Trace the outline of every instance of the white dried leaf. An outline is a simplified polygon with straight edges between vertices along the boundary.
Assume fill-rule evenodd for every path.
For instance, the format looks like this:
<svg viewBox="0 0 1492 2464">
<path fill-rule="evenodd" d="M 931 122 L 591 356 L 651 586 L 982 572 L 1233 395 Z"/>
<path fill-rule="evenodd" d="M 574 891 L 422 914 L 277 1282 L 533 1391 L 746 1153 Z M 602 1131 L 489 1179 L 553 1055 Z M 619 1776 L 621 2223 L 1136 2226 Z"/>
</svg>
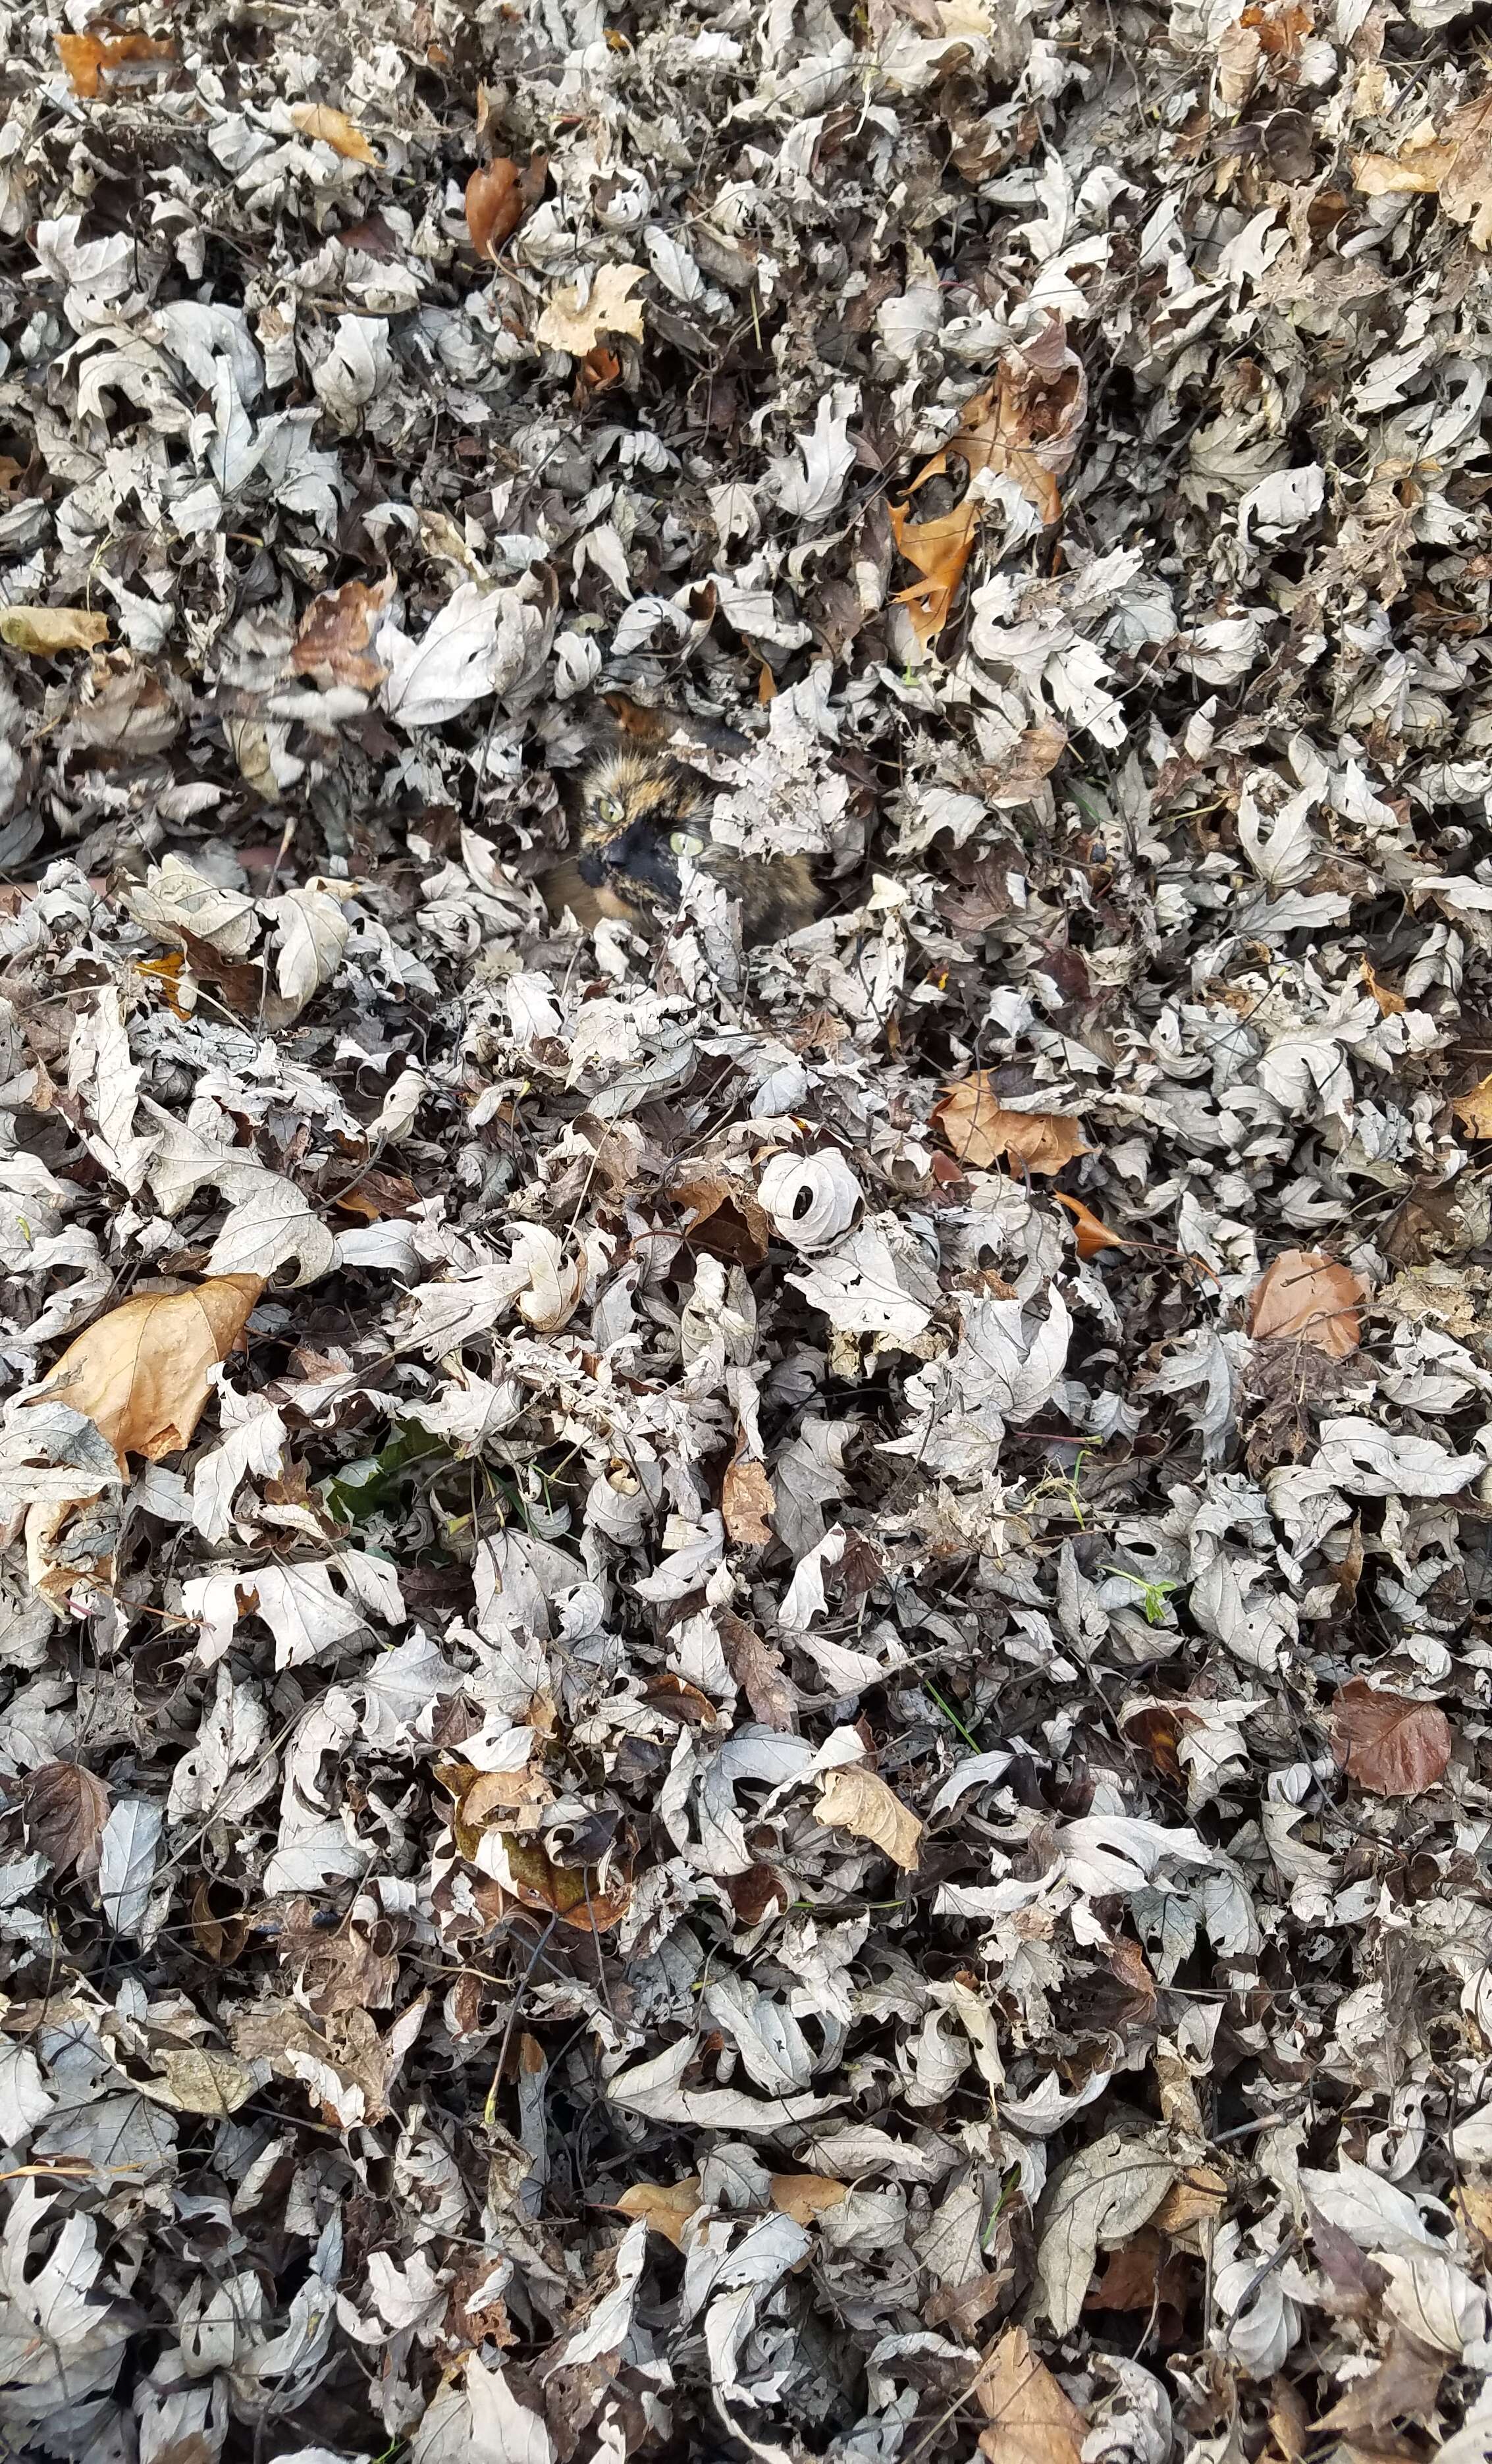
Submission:
<svg viewBox="0 0 1492 2464">
<path fill-rule="evenodd" d="M 161 1807 L 139 1797 L 117 1797 L 101 1834 L 98 1882 L 104 1918 L 114 1932 L 136 1936 L 146 1915 L 164 1818 Z"/>
<path fill-rule="evenodd" d="M 805 1254 L 830 1246 L 848 1229 L 863 1199 L 863 1191 L 850 1166 L 836 1149 L 828 1148 L 803 1158 L 784 1153 L 772 1157 L 761 1171 L 757 1194 L 779 1235 Z"/>
</svg>

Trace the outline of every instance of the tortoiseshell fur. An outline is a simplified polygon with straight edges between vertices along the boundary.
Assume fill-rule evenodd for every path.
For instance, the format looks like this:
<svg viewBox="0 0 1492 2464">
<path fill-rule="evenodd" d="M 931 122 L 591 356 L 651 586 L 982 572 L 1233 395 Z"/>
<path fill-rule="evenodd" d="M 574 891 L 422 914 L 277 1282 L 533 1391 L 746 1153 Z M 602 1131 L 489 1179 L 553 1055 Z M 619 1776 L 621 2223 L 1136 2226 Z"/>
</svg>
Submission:
<svg viewBox="0 0 1492 2464">
<path fill-rule="evenodd" d="M 599 758 L 583 780 L 578 853 L 547 874 L 543 886 L 550 911 L 558 917 L 567 906 L 587 931 L 603 916 L 615 916 L 646 934 L 659 930 L 679 903 L 683 861 L 669 844 L 675 834 L 686 829 L 706 842 L 694 861 L 740 903 L 743 938 L 748 943 L 776 939 L 814 920 L 821 903 L 808 865 L 801 856 L 752 859 L 710 843 L 711 782 L 662 750 L 625 747 Z"/>
</svg>

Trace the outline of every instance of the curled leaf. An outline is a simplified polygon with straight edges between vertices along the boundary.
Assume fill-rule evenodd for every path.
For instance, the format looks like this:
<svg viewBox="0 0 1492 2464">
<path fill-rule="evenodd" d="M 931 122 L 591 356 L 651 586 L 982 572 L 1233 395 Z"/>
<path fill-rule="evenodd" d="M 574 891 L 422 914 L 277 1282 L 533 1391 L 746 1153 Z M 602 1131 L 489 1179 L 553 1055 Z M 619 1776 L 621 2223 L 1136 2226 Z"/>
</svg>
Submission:
<svg viewBox="0 0 1492 2464">
<path fill-rule="evenodd" d="M 1081 1200 L 1062 1192 L 1053 1192 L 1056 1200 L 1071 1217 L 1074 1227 L 1077 1251 L 1080 1259 L 1086 1261 L 1108 1248 L 1125 1249 L 1134 1245 L 1112 1231 Z"/>
<path fill-rule="evenodd" d="M 916 1868 L 923 1825 L 879 1776 L 859 1764 L 837 1767 L 823 1775 L 814 1812 L 819 1823 L 842 1829 L 874 1842 L 904 1871 Z"/>
<path fill-rule="evenodd" d="M 829 1246 L 849 1228 L 863 1197 L 862 1187 L 845 1158 L 834 1148 L 804 1157 L 781 1154 L 771 1158 L 761 1173 L 757 1196 L 778 1233 L 802 1252 Z"/>
</svg>

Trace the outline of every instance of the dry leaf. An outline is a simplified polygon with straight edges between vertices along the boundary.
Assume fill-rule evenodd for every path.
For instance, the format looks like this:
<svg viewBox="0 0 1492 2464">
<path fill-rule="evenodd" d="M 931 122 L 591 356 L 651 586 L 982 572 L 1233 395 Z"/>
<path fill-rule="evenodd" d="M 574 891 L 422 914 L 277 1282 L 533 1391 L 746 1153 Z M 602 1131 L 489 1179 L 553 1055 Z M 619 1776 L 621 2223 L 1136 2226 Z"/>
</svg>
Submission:
<svg viewBox="0 0 1492 2464">
<path fill-rule="evenodd" d="M 823 2212 L 839 2205 L 848 2196 L 848 2184 L 830 2177 L 815 2174 L 774 2174 L 771 2178 L 771 2197 L 774 2207 L 805 2228 L 811 2226 Z"/>
<path fill-rule="evenodd" d="M 721 1509 L 728 1536 L 735 1544 L 765 1547 L 775 1536 L 766 1518 L 776 1510 L 777 1499 L 763 1463 L 737 1455 L 727 1468 L 722 1484 Z"/>
<path fill-rule="evenodd" d="M 703 1250 L 731 1264 L 755 1267 L 766 1259 L 773 1228 L 771 1217 L 753 1192 L 743 1184 L 717 1176 L 677 1185 L 670 1194 L 675 1205 L 687 1211 L 686 1230 L 690 1248 Z"/>
<path fill-rule="evenodd" d="M 979 1169 L 989 1168 L 1004 1155 L 1028 1173 L 1055 1174 L 1088 1148 L 1084 1145 L 1080 1121 L 1070 1116 L 1009 1110 L 1000 1103 L 988 1073 L 976 1071 L 949 1089 L 932 1115 L 959 1162 Z"/>
<path fill-rule="evenodd" d="M 1370 151 L 1352 156 L 1353 182 L 1361 193 L 1370 196 L 1437 192 L 1442 172 L 1450 166 L 1448 150 L 1432 142 L 1417 153 L 1408 149 L 1401 160 Z"/>
<path fill-rule="evenodd" d="M 615 2210 L 630 2218 L 643 2218 L 650 2230 L 657 2232 L 682 2251 L 685 2229 L 701 2205 L 701 2184 L 699 2175 L 691 2175 L 670 2185 L 639 2183 L 628 2188 L 614 2203 Z"/>
<path fill-rule="evenodd" d="M 1082 362 L 1067 346 L 1063 320 L 1052 317 L 1041 336 L 1003 352 L 996 384 L 965 404 L 956 432 L 912 481 L 908 502 L 889 507 L 895 545 L 923 578 L 894 597 L 908 608 L 918 641 L 926 646 L 944 630 L 976 535 L 983 502 L 972 484 L 984 471 L 1012 478 L 1047 525 L 1059 519 L 1062 505 L 1057 481 L 1072 463 L 1087 403 Z M 954 456 L 966 466 L 971 487 L 955 509 L 921 523 L 911 519 L 911 496 L 934 477 L 945 475 Z"/>
<path fill-rule="evenodd" d="M 1087 2424 L 1031 2345 L 1025 2329 L 1015 2326 L 1004 2334 L 990 2364 L 976 2380 L 975 2392 L 991 2424 L 978 2439 L 979 2452 L 995 2464 L 1079 2464 Z"/>
<path fill-rule="evenodd" d="M 390 671 L 367 648 L 394 591 L 394 579 L 391 573 L 373 585 L 355 580 L 333 591 L 320 594 L 309 605 L 290 655 L 295 673 L 311 677 L 324 686 L 345 685 L 372 693 Z"/>
<path fill-rule="evenodd" d="M 298 132 L 310 141 L 323 143 L 340 157 L 376 167 L 380 165 L 380 158 L 357 124 L 340 110 L 322 103 L 299 103 L 292 106 L 290 116 Z"/>
<path fill-rule="evenodd" d="M 74 1341 L 26 1403 L 58 1400 L 92 1419 L 123 1466 L 129 1454 L 154 1462 L 188 1444 L 209 1395 L 208 1373 L 225 1359 L 238 1339 L 264 1285 L 258 1276 L 234 1274 L 213 1278 L 185 1292 L 141 1295 L 97 1321 Z"/>
<path fill-rule="evenodd" d="M 1362 979 L 1367 989 L 1378 1006 L 1381 1014 L 1386 1017 L 1406 1014 L 1408 1004 L 1403 995 L 1379 981 L 1369 959 L 1365 957 L 1360 961 Z"/>
<path fill-rule="evenodd" d="M 504 242 L 515 231 L 542 187 L 543 170 L 539 170 L 537 185 L 523 173 L 512 159 L 500 157 L 477 168 L 470 175 L 465 193 L 465 209 L 470 238 L 477 255 L 494 262 Z"/>
<path fill-rule="evenodd" d="M 1453 1735 L 1445 1714 L 1436 1705 L 1375 1690 L 1359 1677 L 1340 1687 L 1331 1705 L 1331 1749 L 1337 1765 L 1371 1793 L 1387 1797 L 1413 1796 L 1438 1783 L 1448 1766 Z"/>
<path fill-rule="evenodd" d="M 745 1694 L 755 1718 L 778 1733 L 794 1733 L 797 1727 L 798 1694 L 792 1683 L 783 1673 L 782 1654 L 768 1644 L 747 1622 L 731 1610 L 722 1608 L 714 1616 L 728 1667 Z"/>
<path fill-rule="evenodd" d="M 1070 1214 L 1074 1224 L 1078 1256 L 1085 1261 L 1108 1248 L 1128 1249 L 1132 1244 L 1112 1231 L 1081 1200 L 1060 1192 L 1054 1192 L 1055 1201 Z"/>
<path fill-rule="evenodd" d="M 568 284 L 556 291 L 538 321 L 536 338 L 543 347 L 560 350 L 582 359 L 595 349 L 603 332 L 643 340 L 643 302 L 630 297 L 638 283 L 644 279 L 646 270 L 636 265 L 605 264 L 598 268 L 583 306 L 578 286 Z"/>
<path fill-rule="evenodd" d="M 1492 1073 L 1463 1095 L 1454 1100 L 1452 1108 L 1454 1114 L 1470 1136 L 1480 1138 L 1492 1138 Z"/>
<path fill-rule="evenodd" d="M 1173 2185 L 1152 2218 L 1153 2228 L 1176 2237 L 1199 2221 L 1212 2221 L 1219 2216 L 1226 2202 L 1228 2185 L 1220 2173 L 1204 2164 L 1191 2166 Z"/>
<path fill-rule="evenodd" d="M 0 640 L 12 649 L 33 655 L 48 656 L 74 649 L 91 649 L 107 639 L 108 620 L 86 609 L 22 605 L 0 606 Z"/>
<path fill-rule="evenodd" d="M 102 77 L 132 64 L 172 62 L 176 56 L 174 45 L 168 41 L 157 41 L 138 33 L 116 35 L 86 33 L 55 35 L 56 48 L 77 98 L 86 99 L 99 99 Z"/>
<path fill-rule="evenodd" d="M 814 1814 L 816 1820 L 872 1841 L 906 1871 L 917 1867 L 923 1823 L 903 1804 L 885 1782 L 859 1763 L 836 1768 L 823 1776 Z"/>
<path fill-rule="evenodd" d="M 1304 1341 L 1331 1358 L 1343 1359 L 1357 1350 L 1362 1336 L 1359 1308 L 1368 1297 L 1367 1287 L 1350 1268 L 1319 1253 L 1292 1249 L 1276 1256 L 1249 1296 L 1248 1333 L 1256 1340 L 1274 1338 Z"/>
<path fill-rule="evenodd" d="M 56 1761 L 39 1765 L 24 1775 L 20 1783 L 28 1843 L 49 1859 L 58 1878 L 75 1869 L 82 1881 L 93 1879 L 99 1867 L 99 1845 L 110 1806 L 110 1792 L 103 1782 L 76 1762 Z"/>
</svg>

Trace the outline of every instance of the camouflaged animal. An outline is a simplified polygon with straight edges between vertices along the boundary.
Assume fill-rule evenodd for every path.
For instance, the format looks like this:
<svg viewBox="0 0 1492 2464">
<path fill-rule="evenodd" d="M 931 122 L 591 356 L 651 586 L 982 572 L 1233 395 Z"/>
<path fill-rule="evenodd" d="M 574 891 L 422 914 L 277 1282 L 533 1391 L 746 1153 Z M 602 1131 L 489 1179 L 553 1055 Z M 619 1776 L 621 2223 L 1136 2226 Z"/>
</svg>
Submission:
<svg viewBox="0 0 1492 2464">
<path fill-rule="evenodd" d="M 712 787 L 710 781 L 660 748 L 625 746 L 602 755 L 583 780 L 578 852 L 548 873 L 541 888 L 556 918 L 568 907 L 586 931 L 603 916 L 618 918 L 645 934 L 660 931 L 678 906 L 684 868 L 692 863 L 714 878 L 740 906 L 743 940 L 754 944 L 789 935 L 816 918 L 821 903 L 808 864 L 801 855 L 752 859 L 710 840 Z"/>
</svg>

